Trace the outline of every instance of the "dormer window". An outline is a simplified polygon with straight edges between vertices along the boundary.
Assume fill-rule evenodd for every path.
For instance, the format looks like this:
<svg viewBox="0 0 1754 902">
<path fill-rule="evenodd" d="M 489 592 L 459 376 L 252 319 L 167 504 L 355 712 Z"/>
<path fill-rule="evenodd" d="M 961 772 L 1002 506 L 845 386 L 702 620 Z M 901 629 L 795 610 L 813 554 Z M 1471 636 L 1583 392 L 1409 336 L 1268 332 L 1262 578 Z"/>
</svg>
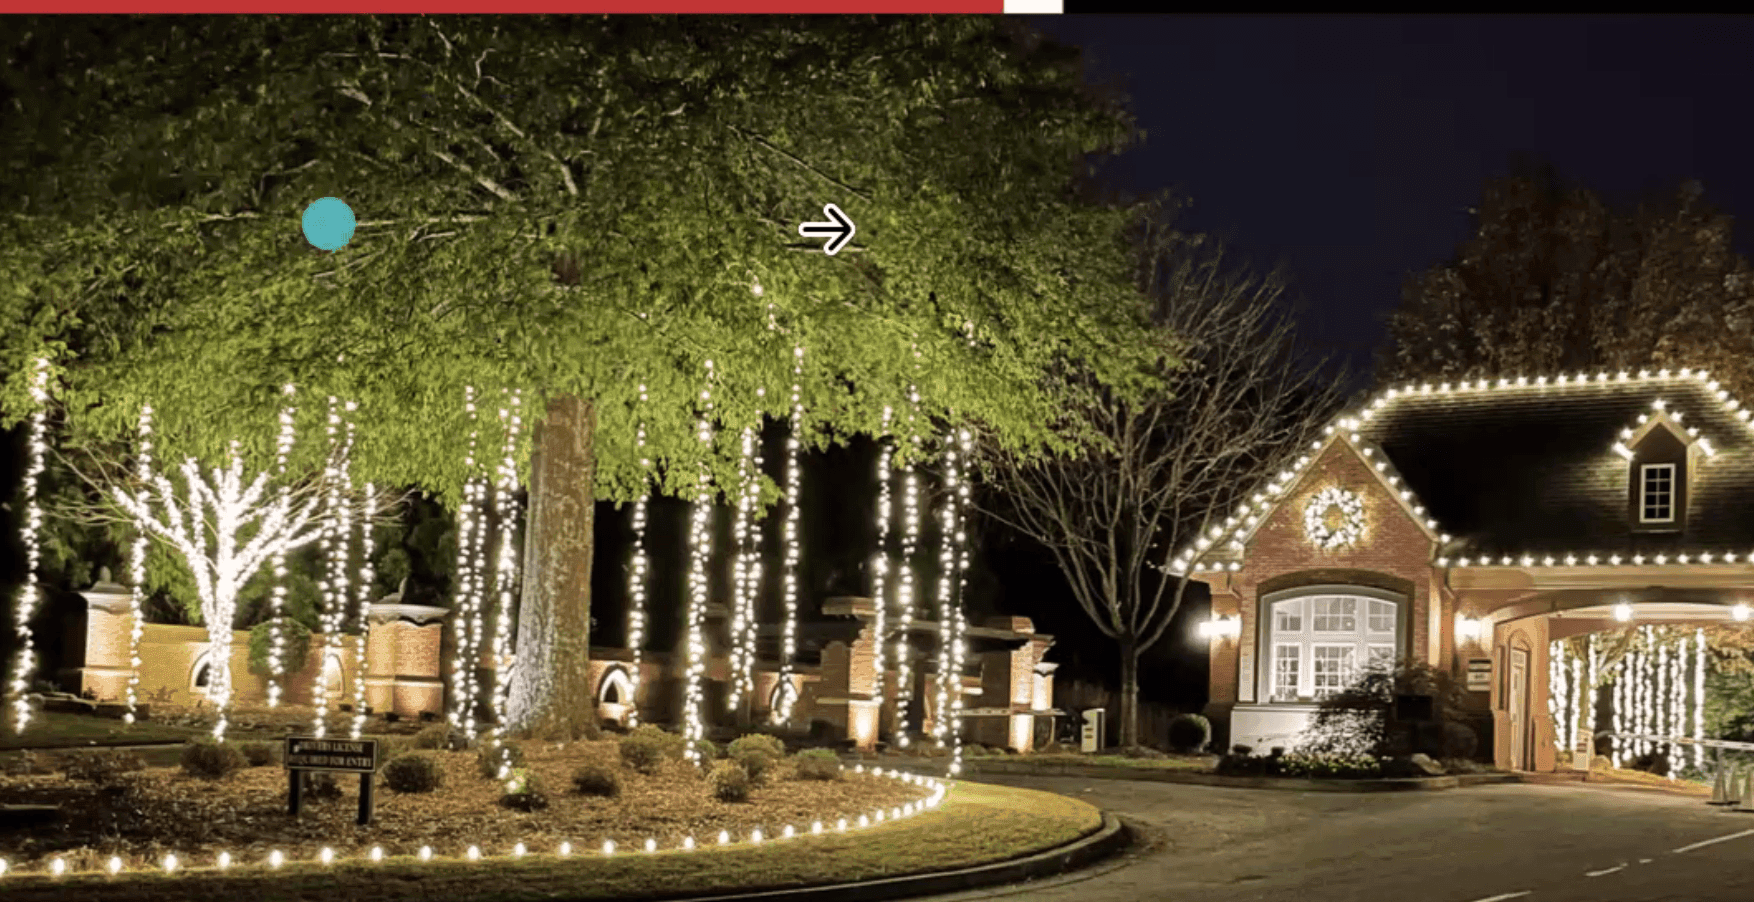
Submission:
<svg viewBox="0 0 1754 902">
<path fill-rule="evenodd" d="M 1672 463 L 1640 465 L 1639 490 L 1640 494 L 1639 509 L 1640 522 L 1646 524 L 1670 524 L 1675 523 L 1676 465 Z"/>
</svg>

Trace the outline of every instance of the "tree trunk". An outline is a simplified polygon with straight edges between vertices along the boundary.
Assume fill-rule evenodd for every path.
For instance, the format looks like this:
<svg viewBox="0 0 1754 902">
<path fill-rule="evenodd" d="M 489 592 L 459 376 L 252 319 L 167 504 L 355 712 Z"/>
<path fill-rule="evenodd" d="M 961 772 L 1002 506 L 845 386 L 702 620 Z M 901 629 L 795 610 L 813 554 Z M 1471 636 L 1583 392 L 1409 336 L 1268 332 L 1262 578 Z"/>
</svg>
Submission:
<svg viewBox="0 0 1754 902">
<path fill-rule="evenodd" d="M 598 720 L 588 667 L 594 512 L 594 408 L 590 402 L 570 395 L 551 399 L 543 421 L 535 427 L 525 545 L 523 584 L 518 614 L 515 667 L 508 694 L 507 721 L 514 734 L 544 738 L 580 738 Z"/>
<path fill-rule="evenodd" d="M 1120 639 L 1121 684 L 1118 716 L 1119 732 L 1119 746 L 1129 748 L 1138 745 L 1138 680 L 1137 673 L 1139 653 L 1138 643 L 1135 637 L 1128 636 Z"/>
</svg>

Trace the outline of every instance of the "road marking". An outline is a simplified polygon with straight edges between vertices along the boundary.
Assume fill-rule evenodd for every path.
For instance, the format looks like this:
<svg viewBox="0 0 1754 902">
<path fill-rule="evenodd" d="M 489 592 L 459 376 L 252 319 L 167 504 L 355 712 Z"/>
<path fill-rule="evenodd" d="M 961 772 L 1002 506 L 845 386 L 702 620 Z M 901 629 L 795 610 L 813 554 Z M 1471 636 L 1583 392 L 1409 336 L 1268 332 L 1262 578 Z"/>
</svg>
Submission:
<svg viewBox="0 0 1754 902">
<path fill-rule="evenodd" d="M 1622 864 L 1622 865 L 1602 870 L 1586 872 L 1586 876 L 1591 877 L 1597 877 L 1611 874 L 1624 869 L 1628 865 Z"/>
<path fill-rule="evenodd" d="M 1754 835 L 1754 828 L 1688 845 L 1672 850 L 1674 854 L 1684 853 L 1715 844 L 1748 836 Z"/>
<path fill-rule="evenodd" d="M 1530 895 L 1532 891 L 1522 891 L 1513 893 L 1503 894 L 1476 900 L 1473 902 L 1504 902 L 1504 900 L 1508 900 Z"/>
</svg>

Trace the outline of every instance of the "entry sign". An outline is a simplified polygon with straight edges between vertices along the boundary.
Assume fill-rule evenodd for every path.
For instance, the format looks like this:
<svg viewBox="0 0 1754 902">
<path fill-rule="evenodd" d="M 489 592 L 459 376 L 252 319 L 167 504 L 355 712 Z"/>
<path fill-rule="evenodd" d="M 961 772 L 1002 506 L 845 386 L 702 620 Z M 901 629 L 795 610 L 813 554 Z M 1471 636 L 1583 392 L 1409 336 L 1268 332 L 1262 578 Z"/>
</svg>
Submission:
<svg viewBox="0 0 1754 902">
<path fill-rule="evenodd" d="M 1466 678 L 1466 688 L 1470 691 L 1491 691 L 1492 663 L 1491 658 L 1470 658 L 1467 663 Z"/>
<path fill-rule="evenodd" d="M 1577 728 L 1575 735 L 1575 739 L 1572 757 L 1573 770 L 1590 771 L 1594 755 L 1594 736 L 1588 728 Z"/>
<path fill-rule="evenodd" d="M 310 737 L 287 737 L 283 760 L 289 776 L 288 802 L 289 814 L 295 817 L 300 813 L 303 772 L 314 771 L 356 773 L 361 777 L 357 821 L 361 826 L 371 824 L 373 805 L 373 782 L 378 760 L 376 740 L 335 740 Z"/>
</svg>

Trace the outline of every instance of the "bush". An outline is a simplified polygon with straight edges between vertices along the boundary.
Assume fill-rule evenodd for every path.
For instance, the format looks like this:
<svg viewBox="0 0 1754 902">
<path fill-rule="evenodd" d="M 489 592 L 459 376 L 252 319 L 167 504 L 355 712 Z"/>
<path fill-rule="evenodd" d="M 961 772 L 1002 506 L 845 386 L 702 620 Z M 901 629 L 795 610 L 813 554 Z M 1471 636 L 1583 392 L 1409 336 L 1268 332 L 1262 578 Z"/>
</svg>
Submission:
<svg viewBox="0 0 1754 902">
<path fill-rule="evenodd" d="M 785 757 L 784 744 L 774 736 L 761 734 L 747 734 L 730 743 L 727 757 L 741 766 L 746 775 L 753 784 L 763 783 L 770 775 L 775 764 Z"/>
<path fill-rule="evenodd" d="M 701 739 L 695 741 L 694 745 L 699 761 L 703 766 L 707 766 L 720 757 L 721 751 L 719 747 L 710 740 Z"/>
<path fill-rule="evenodd" d="M 451 727 L 447 724 L 440 723 L 431 725 L 422 729 L 413 736 L 413 745 L 415 749 L 430 750 L 448 750 L 453 748 Z"/>
<path fill-rule="evenodd" d="M 1472 758 L 1478 747 L 1478 737 L 1474 728 L 1465 723 L 1454 721 L 1446 721 L 1443 725 L 1443 757 L 1448 758 L 1456 758 L 1465 759 Z"/>
<path fill-rule="evenodd" d="M 647 724 L 636 728 L 628 735 L 619 740 L 619 749 L 622 761 L 628 766 L 643 774 L 653 774 L 665 760 L 680 760 L 687 743 L 682 736 L 665 731 L 654 725 Z"/>
<path fill-rule="evenodd" d="M 728 747 L 728 756 L 734 759 L 741 753 L 752 749 L 764 751 L 770 759 L 777 761 L 786 758 L 786 748 L 783 742 L 776 736 L 760 733 L 748 733 L 731 742 Z"/>
<path fill-rule="evenodd" d="M 250 741 L 237 743 L 249 767 L 261 767 L 273 765 L 279 760 L 281 748 L 279 744 L 267 741 Z"/>
<path fill-rule="evenodd" d="M 797 777 L 801 780 L 814 780 L 831 781 L 843 779 L 843 773 L 839 759 L 833 752 L 822 749 L 801 751 L 795 758 Z"/>
<path fill-rule="evenodd" d="M 443 766 L 437 754 L 430 751 L 405 753 L 388 761 L 382 769 L 383 780 L 390 789 L 404 793 L 423 793 L 435 791 L 442 785 L 444 774 Z"/>
<path fill-rule="evenodd" d="M 261 675 L 270 674 L 269 655 L 272 646 L 270 632 L 277 627 L 282 643 L 281 659 L 284 666 L 293 662 L 302 662 L 308 659 L 312 634 L 310 628 L 297 620 L 284 617 L 262 622 L 251 628 L 248 642 L 249 648 L 248 666 L 252 672 Z"/>
<path fill-rule="evenodd" d="M 477 762 L 480 775 L 488 779 L 500 779 L 502 774 L 502 767 L 513 770 L 525 767 L 526 763 L 522 748 L 512 742 L 501 742 L 497 749 L 491 744 L 484 744 L 477 750 Z"/>
<path fill-rule="evenodd" d="M 340 783 L 333 772 L 303 772 L 304 784 L 303 793 L 306 798 L 317 800 L 331 800 L 340 798 L 343 794 Z"/>
<path fill-rule="evenodd" d="M 1433 698 L 1433 713 L 1439 721 L 1464 721 L 1468 716 L 1468 693 L 1448 672 L 1416 659 L 1403 659 L 1393 664 L 1381 663 L 1366 667 L 1347 688 L 1321 701 L 1300 743 L 1300 751 L 1315 754 L 1369 757 L 1373 760 L 1415 752 L 1440 753 L 1442 748 L 1421 748 L 1428 744 L 1442 745 L 1441 730 L 1426 738 L 1416 737 L 1412 747 L 1406 747 L 1406 733 L 1388 729 L 1397 695 L 1424 695 Z"/>
<path fill-rule="evenodd" d="M 708 776 L 715 798 L 725 802 L 744 802 L 748 799 L 751 783 L 749 775 L 742 765 L 732 760 L 717 763 Z"/>
<path fill-rule="evenodd" d="M 510 809 L 529 812 L 548 808 L 548 798 L 537 776 L 522 767 L 513 772 L 499 801 L 502 806 Z"/>
<path fill-rule="evenodd" d="M 995 753 L 985 746 L 978 744 L 971 744 L 963 747 L 963 753 L 965 757 L 970 758 L 987 757 L 991 756 Z M 800 757 L 804 754 L 805 753 L 800 753 Z"/>
<path fill-rule="evenodd" d="M 183 746 L 180 758 L 181 769 L 187 774 L 207 779 L 224 779 L 245 766 L 246 760 L 237 743 L 222 743 L 209 739 L 193 739 Z"/>
<path fill-rule="evenodd" d="M 111 783 L 122 774 L 143 770 L 147 763 L 136 753 L 125 751 L 78 751 L 63 760 L 64 774 L 68 780 L 93 783 L 102 785 Z"/>
<path fill-rule="evenodd" d="M 576 791 L 584 795 L 614 798 L 619 796 L 621 790 L 619 774 L 612 769 L 598 764 L 583 764 L 572 773 L 572 782 Z"/>
<path fill-rule="evenodd" d="M 1203 752 L 1211 740 L 1212 730 L 1208 719 L 1198 714 L 1182 713 L 1171 720 L 1168 730 L 1168 738 L 1171 748 L 1179 753 L 1186 754 Z"/>
</svg>

